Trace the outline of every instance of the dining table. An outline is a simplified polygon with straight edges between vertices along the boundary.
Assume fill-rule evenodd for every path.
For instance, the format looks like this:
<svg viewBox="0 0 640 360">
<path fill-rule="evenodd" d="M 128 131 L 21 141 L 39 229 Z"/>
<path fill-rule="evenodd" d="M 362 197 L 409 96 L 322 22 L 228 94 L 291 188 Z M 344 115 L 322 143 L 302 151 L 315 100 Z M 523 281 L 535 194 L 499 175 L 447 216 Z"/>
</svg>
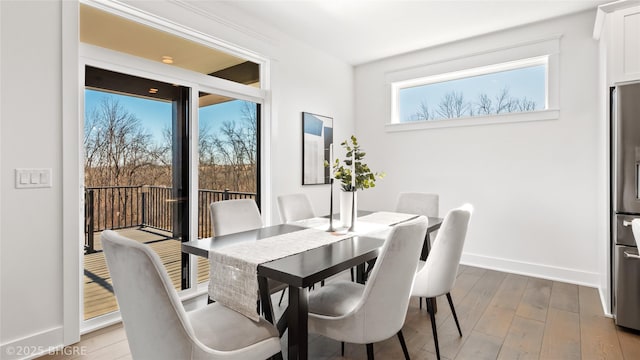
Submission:
<svg viewBox="0 0 640 360">
<path fill-rule="evenodd" d="M 288 359 L 308 359 L 308 292 L 313 285 L 341 272 L 356 267 L 357 271 L 357 281 L 364 282 L 367 274 L 365 264 L 374 262 L 385 240 L 382 236 L 363 235 L 355 231 L 345 238 L 327 245 L 309 249 L 295 254 L 259 264 L 257 268 L 257 277 L 260 299 L 265 319 L 276 324 L 281 336 L 288 328 Z M 220 249 L 231 245 L 271 238 L 286 234 L 294 237 L 297 233 L 304 234 L 304 230 L 310 228 L 304 222 L 274 225 L 247 231 L 191 241 L 182 243 L 182 252 L 208 258 L 212 249 Z M 277 323 L 273 313 L 267 278 L 288 285 L 288 306 Z M 420 257 L 424 260 L 428 255 L 431 245 L 430 234 L 440 228 L 443 218 L 428 217 L 429 225 Z M 358 211 L 358 217 L 374 213 L 369 211 Z M 305 241 L 303 236 L 298 241 Z"/>
</svg>

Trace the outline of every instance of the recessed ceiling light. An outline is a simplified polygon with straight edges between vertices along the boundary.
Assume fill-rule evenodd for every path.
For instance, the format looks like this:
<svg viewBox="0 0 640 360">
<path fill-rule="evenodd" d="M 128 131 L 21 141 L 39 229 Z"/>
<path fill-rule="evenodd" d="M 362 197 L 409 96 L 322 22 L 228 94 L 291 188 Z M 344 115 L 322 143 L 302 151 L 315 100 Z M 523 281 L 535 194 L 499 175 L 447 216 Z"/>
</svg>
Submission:
<svg viewBox="0 0 640 360">
<path fill-rule="evenodd" d="M 158 89 L 156 88 L 150 88 L 149 91 L 150 94 L 154 94 L 158 93 Z"/>
<path fill-rule="evenodd" d="M 172 64 L 174 62 L 172 57 L 170 56 L 162 56 L 162 62 L 166 64 Z"/>
</svg>

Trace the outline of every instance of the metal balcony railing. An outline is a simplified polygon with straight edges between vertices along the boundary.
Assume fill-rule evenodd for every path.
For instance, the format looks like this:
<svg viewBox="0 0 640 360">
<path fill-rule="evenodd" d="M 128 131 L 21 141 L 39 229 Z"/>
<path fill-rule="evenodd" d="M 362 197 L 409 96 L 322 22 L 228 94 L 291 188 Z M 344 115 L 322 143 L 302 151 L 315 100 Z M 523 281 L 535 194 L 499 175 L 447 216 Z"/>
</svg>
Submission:
<svg viewBox="0 0 640 360">
<path fill-rule="evenodd" d="M 174 210 L 173 210 L 172 187 L 141 185 L 139 186 L 115 186 L 89 187 L 85 188 L 85 253 L 95 252 L 94 243 L 94 233 L 108 229 L 119 229 L 137 227 L 145 227 L 172 232 Z M 211 224 L 209 212 L 209 203 L 217 201 L 248 198 L 255 199 L 255 193 L 229 191 L 229 189 L 221 190 L 214 190 L 200 189 L 198 193 L 198 238 L 211 237 Z"/>
</svg>

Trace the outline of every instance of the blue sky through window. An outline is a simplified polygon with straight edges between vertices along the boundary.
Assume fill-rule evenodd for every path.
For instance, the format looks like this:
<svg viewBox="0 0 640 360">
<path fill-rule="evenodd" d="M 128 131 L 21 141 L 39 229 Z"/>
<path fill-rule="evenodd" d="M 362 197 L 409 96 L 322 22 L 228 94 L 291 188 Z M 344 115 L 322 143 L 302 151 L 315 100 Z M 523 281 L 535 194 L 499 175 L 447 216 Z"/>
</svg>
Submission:
<svg viewBox="0 0 640 360">
<path fill-rule="evenodd" d="M 159 144 L 162 140 L 162 135 L 165 128 L 171 129 L 172 113 L 172 105 L 170 102 L 148 99 L 137 97 L 94 90 L 85 89 L 85 109 L 86 117 L 90 116 L 94 109 L 97 109 L 104 98 L 111 98 L 117 100 L 121 107 L 131 114 L 135 115 L 140 121 L 145 130 L 150 133 L 155 142 Z"/>
<path fill-rule="evenodd" d="M 139 119 L 144 129 L 150 133 L 156 143 L 160 144 L 163 139 L 163 132 L 166 128 L 171 129 L 172 113 L 172 103 L 165 101 L 153 100 L 138 97 L 86 89 L 85 92 L 85 106 L 86 116 L 90 116 L 91 112 L 98 107 L 103 98 L 110 97 L 117 100 L 122 107 Z M 242 117 L 242 108 L 244 101 L 240 100 L 234 100 L 200 108 L 199 115 L 200 128 L 206 126 L 214 133 L 220 128 L 225 121 L 239 121 Z"/>
<path fill-rule="evenodd" d="M 535 103 L 535 110 L 545 110 L 546 90 L 546 65 L 532 66 L 470 77 L 399 89 L 398 102 L 399 116 L 400 122 L 420 120 L 415 115 L 419 110 L 422 103 L 426 104 L 431 111 L 435 113 L 434 119 L 444 118 L 437 114 L 440 103 L 445 96 L 453 91 L 463 94 L 463 100 L 473 108 L 477 107 L 480 94 L 486 94 L 495 105 L 496 98 L 504 89 L 508 89 L 509 97 L 513 99 L 526 99 Z"/>
</svg>

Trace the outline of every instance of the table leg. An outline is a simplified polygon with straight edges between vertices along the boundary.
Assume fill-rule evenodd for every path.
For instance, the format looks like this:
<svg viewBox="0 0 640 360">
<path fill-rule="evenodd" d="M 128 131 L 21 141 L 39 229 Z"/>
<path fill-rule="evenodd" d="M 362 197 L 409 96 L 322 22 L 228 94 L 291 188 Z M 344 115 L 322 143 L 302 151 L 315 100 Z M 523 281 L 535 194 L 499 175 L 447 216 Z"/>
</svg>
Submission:
<svg viewBox="0 0 640 360">
<path fill-rule="evenodd" d="M 422 261 L 426 261 L 427 258 L 430 251 L 431 245 L 430 236 L 428 232 L 425 237 L 424 241 L 420 258 Z"/>
<path fill-rule="evenodd" d="M 364 284 L 366 281 L 366 272 L 365 263 L 363 263 L 356 266 L 356 282 L 362 284 Z"/>
<path fill-rule="evenodd" d="M 288 360 L 307 360 L 308 356 L 308 290 L 305 288 L 300 288 L 293 286 L 289 286 L 289 304 L 287 312 L 288 320 Z"/>
<path fill-rule="evenodd" d="M 287 330 L 288 326 L 288 314 L 289 308 L 287 307 L 284 311 L 277 323 L 276 326 L 278 330 L 279 334 L 281 338 L 286 330 Z"/>
</svg>

